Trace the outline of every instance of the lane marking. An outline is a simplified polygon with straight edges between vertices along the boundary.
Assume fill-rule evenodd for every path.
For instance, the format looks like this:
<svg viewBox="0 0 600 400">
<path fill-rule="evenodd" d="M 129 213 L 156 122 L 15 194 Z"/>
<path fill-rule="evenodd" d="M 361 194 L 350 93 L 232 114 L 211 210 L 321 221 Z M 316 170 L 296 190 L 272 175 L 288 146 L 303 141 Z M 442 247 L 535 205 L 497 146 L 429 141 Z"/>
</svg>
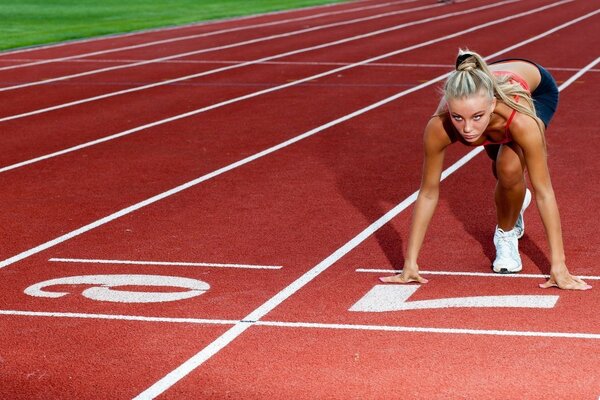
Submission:
<svg viewBox="0 0 600 400">
<path fill-rule="evenodd" d="M 68 148 L 7 166 L 0 168 L 0 173 L 15 169 L 76 151 L 119 138 L 150 128 L 192 116 L 231 104 L 263 95 L 336 73 L 388 57 L 423 47 L 487 27 L 509 21 L 552 7 L 574 1 L 572 0 L 565 0 L 530 11 L 486 23 L 442 37 L 398 50 L 353 64 L 331 70 L 282 85 L 255 92 L 198 109 L 134 128 Z M 575 19 L 543 33 L 537 36 L 542 37 L 588 18 L 600 12 L 600 9 Z M 446 74 L 427 82 L 423 85 L 416 86 L 412 89 L 418 89 L 435 83 L 445 78 Z M 510 48 L 515 48 L 531 42 L 530 39 Z M 388 101 L 396 100 L 394 96 L 382 101 Z"/>
<path fill-rule="evenodd" d="M 38 317 L 63 318 L 97 319 L 102 320 L 113 320 L 130 321 L 153 322 L 177 323 L 200 324 L 223 325 L 233 325 L 240 322 L 239 320 L 210 319 L 188 318 L 166 317 L 137 316 L 133 315 L 103 314 L 80 313 L 58 312 L 46 312 L 15 310 L 0 310 L 0 315 L 13 316 Z"/>
<path fill-rule="evenodd" d="M 259 324 L 259 320 L 310 282 L 349 252 L 369 237 L 376 231 L 405 209 L 415 201 L 418 193 L 418 190 L 389 211 L 321 262 L 305 273 L 243 319 L 243 321 L 254 321 L 255 326 Z M 241 323 L 235 325 L 214 341 L 138 395 L 134 399 L 152 399 L 163 393 L 176 383 L 228 345 L 253 324 Z M 442 173 L 441 181 L 458 169 L 482 151 L 482 147 L 471 151 Z M 489 59 L 518 47 L 518 45 L 514 45 L 484 58 Z M 599 61 L 600 57 L 590 64 L 583 69 L 590 69 Z M 451 330 L 442 331 L 438 333 L 458 333 Z M 570 85 L 564 83 L 559 89 L 563 90 Z M 523 41 L 524 44 L 532 42 L 534 38 Z M 466 329 L 460 333 L 470 333 Z M 542 38 L 542 34 L 535 37 Z"/>
<path fill-rule="evenodd" d="M 52 258 L 47 261 L 53 262 L 72 263 L 112 264 L 141 265 L 154 266 L 172 266 L 195 267 L 208 267 L 225 268 L 248 269 L 271 270 L 278 270 L 284 268 L 281 266 L 255 265 L 247 264 L 235 264 L 213 263 L 187 262 L 148 261 L 130 260 L 93 259 L 69 258 Z"/>
<path fill-rule="evenodd" d="M 36 59 L 24 64 L 6 66 L 0 67 L 0 71 L 20 68 L 51 63 L 75 60 L 87 57 L 142 48 L 152 46 L 205 37 L 214 36 L 221 34 L 236 32 L 250 29 L 261 28 L 312 19 L 354 12 L 369 10 L 397 4 L 404 4 L 408 2 L 414 2 L 418 0 L 406 0 L 367 6 L 352 9 L 335 11 L 282 20 L 230 28 L 198 34 L 182 36 L 132 45 L 78 54 L 70 56 L 47 59 Z M 6 61 L 6 58 L 0 58 L 0 61 Z M 432 8 L 432 6 L 427 6 L 422 9 Z"/>
<path fill-rule="evenodd" d="M 499 330 L 464 329 L 460 328 L 445 328 L 425 327 L 374 325 L 350 324 L 337 324 L 317 323 L 295 322 L 258 321 L 253 324 L 260 326 L 284 327 L 293 328 L 326 329 L 351 330 L 361 330 L 374 331 L 397 332 L 424 333 L 457 334 L 482 335 L 507 336 L 541 337 L 556 338 L 589 339 L 600 340 L 600 334 L 592 333 L 551 332 L 529 331 Z"/>
<path fill-rule="evenodd" d="M 26 288 L 23 293 L 33 297 L 58 298 L 68 295 L 70 292 L 63 292 L 45 291 L 46 287 L 69 285 L 93 285 L 86 289 L 81 292 L 82 296 L 92 300 L 103 302 L 132 303 L 152 303 L 176 301 L 190 299 L 201 295 L 210 289 L 210 285 L 206 282 L 195 279 L 183 277 L 156 275 L 122 274 L 116 275 L 96 275 L 72 276 L 53 279 L 37 283 Z M 130 286 L 159 287 L 170 287 L 188 290 L 184 291 L 180 290 L 171 292 L 112 290 L 113 287 L 117 288 Z"/>
<path fill-rule="evenodd" d="M 559 295 L 513 295 L 479 296 L 444 298 L 409 301 L 409 298 L 422 286 L 418 285 L 392 285 L 380 284 L 373 287 L 348 310 L 352 312 L 387 312 L 411 310 L 454 308 L 553 308 L 559 299 Z"/>
<path fill-rule="evenodd" d="M 345 43 L 362 39 L 383 33 L 408 27 L 414 24 L 431 22 L 431 18 L 410 23 L 406 23 L 382 30 L 372 32 L 322 44 L 299 49 L 257 59 L 197 73 L 176 78 L 169 79 L 140 86 L 104 94 L 60 104 L 23 113 L 0 118 L 0 122 L 13 120 L 78 105 L 116 96 L 171 84 L 182 81 L 185 81 L 252 65 L 260 64 L 267 61 L 277 59 L 334 46 Z M 477 11 L 477 9 L 451 14 L 444 14 L 447 16 L 438 16 L 433 19 L 447 18 L 448 15 L 453 16 Z M 129 67 L 141 64 L 138 62 L 121 67 Z M 487 5 L 479 8 L 486 8 L 495 7 L 499 5 Z M 357 64 L 351 64 L 345 69 L 352 68 Z M 166 60 L 171 58 L 155 59 L 156 60 Z M 517 0 L 505 0 L 509 3 Z M 1 92 L 5 88 L 0 88 Z M 501 1 L 500 5 L 505 4 Z"/>
<path fill-rule="evenodd" d="M 600 334 L 592 333 L 551 332 L 529 331 L 499 330 L 491 330 L 452 328 L 419 327 L 409 326 L 368 325 L 356 324 L 336 324 L 318 323 L 296 322 L 257 321 L 253 324 L 260 326 L 284 327 L 293 328 L 325 329 L 348 330 L 361 330 L 374 331 L 397 332 L 424 333 L 455 334 L 485 335 L 504 336 L 545 337 L 552 338 L 591 339 L 600 340 Z"/>
<path fill-rule="evenodd" d="M 272 65 L 313 66 L 344 66 L 351 65 L 354 63 L 348 62 L 305 61 L 264 61 L 256 64 L 259 65 Z M 375 62 L 363 65 L 363 67 L 390 67 L 413 68 L 439 68 L 448 69 L 454 66 L 450 64 L 414 63 L 398 63 Z M 163 63 L 167 65 L 172 64 L 239 64 L 245 62 L 241 60 L 169 60 Z M 72 60 L 73 63 L 131 63 L 141 61 L 138 59 L 94 59 L 92 60 L 82 59 Z M 571 67 L 559 67 L 545 66 L 544 68 L 550 71 L 556 71 L 577 72 L 581 68 Z M 6 59 L 1 61 L 30 61 L 30 59 Z M 590 69 L 588 73 L 595 73 L 600 72 L 600 69 Z M 118 82 L 106 81 L 112 84 Z"/>
<path fill-rule="evenodd" d="M 112 66 L 88 71 L 30 82 L 10 86 L 0 87 L 0 92 L 10 91 L 60 81 L 86 76 L 94 75 L 100 73 L 151 64 L 167 60 L 235 48 L 243 46 L 265 42 L 277 39 L 284 38 L 314 32 L 325 29 L 358 23 L 384 17 L 412 12 L 430 8 L 444 6 L 441 4 L 432 4 L 434 5 L 422 6 L 411 9 L 404 10 L 350 20 L 333 23 L 309 28 L 247 40 L 241 42 L 195 50 L 138 62 L 132 64 Z M 399 28 L 390 27 L 380 31 L 391 31 Z M 504 0 L 509 3 L 517 0 Z M 186 79 L 194 77 L 196 75 L 190 75 Z M 361 38 L 365 35 L 358 35 L 357 38 Z M 465 13 L 473 12 L 468 9 Z M 364 37 L 369 37 L 373 35 L 368 34 Z M 489 8 L 489 6 L 482 6 L 484 7 Z M 8 66 L 3 69 L 10 68 Z"/>
<path fill-rule="evenodd" d="M 109 314 L 74 313 L 58 312 L 41 312 L 18 310 L 0 310 L 0 315 L 12 316 L 52 318 L 71 318 L 99 320 L 133 321 L 146 322 L 191 324 L 206 325 L 221 325 L 252 324 L 256 326 L 289 328 L 331 330 L 352 330 L 392 332 L 477 335 L 510 336 L 581 339 L 600 340 L 600 334 L 596 333 L 576 332 L 556 332 L 501 330 L 488 330 L 461 328 L 444 328 L 409 326 L 379 325 L 349 324 L 341 324 L 306 322 L 264 321 L 252 321 L 213 319 L 158 317 Z"/>
<path fill-rule="evenodd" d="M 525 278 L 544 279 L 548 279 L 551 275 L 541 274 L 523 274 L 519 273 L 515 274 L 502 274 L 494 273 L 472 272 L 439 271 L 418 271 L 422 274 L 429 275 L 465 276 L 478 277 L 513 278 Z M 396 274 L 401 273 L 401 271 L 392 269 L 374 269 L 360 268 L 355 270 L 355 272 L 366 273 L 391 274 Z M 600 280 L 600 276 L 588 276 L 576 275 L 585 280 Z"/>
</svg>

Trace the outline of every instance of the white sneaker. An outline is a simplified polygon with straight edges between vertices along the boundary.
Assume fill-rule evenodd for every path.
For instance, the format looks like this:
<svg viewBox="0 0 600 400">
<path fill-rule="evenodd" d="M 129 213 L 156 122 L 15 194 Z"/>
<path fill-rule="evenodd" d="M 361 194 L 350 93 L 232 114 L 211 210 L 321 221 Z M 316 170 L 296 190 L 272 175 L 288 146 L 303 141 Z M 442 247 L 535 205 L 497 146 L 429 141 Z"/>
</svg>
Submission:
<svg viewBox="0 0 600 400">
<path fill-rule="evenodd" d="M 497 227 L 495 232 L 493 241 L 496 248 L 496 258 L 493 263 L 493 272 L 500 273 L 506 274 L 519 272 L 522 268 L 522 264 L 518 249 L 518 240 L 515 229 L 506 232 Z"/>
<path fill-rule="evenodd" d="M 518 239 L 522 238 L 524 234 L 525 230 L 524 218 L 523 217 L 524 212 L 531 203 L 532 197 L 530 190 L 526 189 L 524 200 L 522 205 L 521 210 L 517 219 L 514 229 L 516 231 L 516 235 Z"/>
</svg>

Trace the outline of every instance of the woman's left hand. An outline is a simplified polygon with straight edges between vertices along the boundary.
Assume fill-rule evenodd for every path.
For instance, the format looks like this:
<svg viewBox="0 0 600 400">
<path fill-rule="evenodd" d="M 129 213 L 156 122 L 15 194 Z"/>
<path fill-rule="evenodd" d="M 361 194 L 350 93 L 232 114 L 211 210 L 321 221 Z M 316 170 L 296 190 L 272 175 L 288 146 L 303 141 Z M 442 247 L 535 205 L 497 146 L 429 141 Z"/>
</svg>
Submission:
<svg viewBox="0 0 600 400">
<path fill-rule="evenodd" d="M 551 273 L 550 279 L 546 282 L 539 285 L 541 289 L 542 288 L 559 287 L 557 288 L 568 290 L 588 290 L 592 288 L 592 286 L 587 284 L 586 282 L 579 278 L 570 274 L 564 264 L 559 268 L 552 268 Z"/>
</svg>

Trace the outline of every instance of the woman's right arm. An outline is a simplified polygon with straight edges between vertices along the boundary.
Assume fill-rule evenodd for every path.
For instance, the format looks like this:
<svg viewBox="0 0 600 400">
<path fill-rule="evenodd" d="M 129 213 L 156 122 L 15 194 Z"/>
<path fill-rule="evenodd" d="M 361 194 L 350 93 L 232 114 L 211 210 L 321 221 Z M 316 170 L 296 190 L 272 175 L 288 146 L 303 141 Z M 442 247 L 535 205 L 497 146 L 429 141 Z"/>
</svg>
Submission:
<svg viewBox="0 0 600 400">
<path fill-rule="evenodd" d="M 404 283 L 413 282 L 426 283 L 427 281 L 418 274 L 417 258 L 423 243 L 426 231 L 436 208 L 439 196 L 439 189 L 443 165 L 445 149 L 451 142 L 443 127 L 441 119 L 437 117 L 432 117 L 426 127 L 424 134 L 424 158 L 421 185 L 413 213 L 404 266 L 401 274 L 389 277 L 380 278 L 382 282 L 397 283 Z"/>
</svg>

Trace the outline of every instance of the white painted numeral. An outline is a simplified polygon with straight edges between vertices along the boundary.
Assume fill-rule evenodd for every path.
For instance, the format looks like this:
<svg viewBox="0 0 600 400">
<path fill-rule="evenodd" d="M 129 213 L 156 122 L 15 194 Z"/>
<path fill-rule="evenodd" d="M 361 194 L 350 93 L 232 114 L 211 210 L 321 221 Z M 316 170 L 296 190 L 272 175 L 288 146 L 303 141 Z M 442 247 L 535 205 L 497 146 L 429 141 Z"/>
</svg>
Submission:
<svg viewBox="0 0 600 400">
<path fill-rule="evenodd" d="M 54 292 L 43 290 L 49 287 L 57 285 L 94 285 L 94 287 L 83 290 L 81 294 L 87 298 L 99 301 L 130 303 L 148 303 L 174 301 L 192 298 L 201 295 L 211 287 L 207 283 L 196 279 L 169 276 L 151 275 L 88 275 L 86 276 L 77 276 L 54 279 L 38 283 L 27 288 L 24 292 L 31 296 L 40 297 L 57 298 L 67 295 L 67 292 Z M 113 288 L 123 286 L 175 287 L 189 290 L 172 292 L 153 292 L 113 290 Z"/>
<path fill-rule="evenodd" d="M 349 309 L 349 311 L 364 312 L 381 312 L 426 309 L 434 309 L 455 307 L 474 308 L 487 307 L 534 308 L 553 308 L 560 296 L 536 295 L 479 296 L 473 297 L 447 298 L 428 300 L 412 301 L 408 301 L 409 297 L 417 291 L 420 286 L 416 285 L 376 285 L 364 296 Z"/>
</svg>

